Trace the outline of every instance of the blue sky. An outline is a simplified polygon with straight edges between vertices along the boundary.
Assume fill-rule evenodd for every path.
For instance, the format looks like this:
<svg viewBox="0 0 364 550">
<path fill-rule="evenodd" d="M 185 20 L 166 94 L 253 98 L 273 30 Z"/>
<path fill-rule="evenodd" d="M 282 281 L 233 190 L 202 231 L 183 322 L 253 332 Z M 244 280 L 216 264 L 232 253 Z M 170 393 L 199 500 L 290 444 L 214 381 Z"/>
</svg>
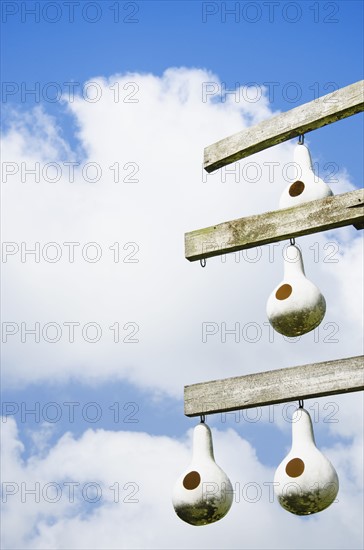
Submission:
<svg viewBox="0 0 364 550">
<path fill-rule="evenodd" d="M 247 518 L 246 548 L 310 548 L 359 548 L 362 538 L 361 424 L 352 425 L 353 414 L 362 417 L 362 402 L 359 394 L 307 401 L 319 447 L 324 448 L 340 474 L 342 507 L 307 520 L 290 517 L 275 504 L 261 498 L 257 514 L 249 499 L 214 528 L 201 528 L 196 538 L 173 513 L 169 499 L 174 480 L 184 469 L 191 453 L 191 430 L 197 421 L 183 416 L 183 386 L 191 383 L 359 354 L 362 348 L 362 315 L 360 305 L 362 248 L 359 234 L 353 227 L 300 239 L 307 274 L 323 291 L 329 308 L 320 329 L 292 343 L 269 331 L 264 303 L 282 275 L 282 246 L 260 249 L 259 262 L 243 254 L 209 260 L 205 270 L 184 260 L 183 232 L 242 216 L 275 209 L 286 182 L 281 168 L 291 161 L 295 140 L 244 160 L 263 167 L 260 182 L 244 181 L 234 175 L 202 176 L 203 147 L 241 129 L 363 78 L 363 3 L 359 1 L 316 2 L 82 1 L 81 2 L 2 2 L 2 158 L 7 167 L 3 190 L 3 241 L 16 247 L 3 260 L 3 330 L 17 329 L 2 344 L 2 386 L 4 447 L 3 478 L 20 485 L 74 480 L 105 483 L 137 483 L 141 494 L 139 504 L 121 509 L 106 500 L 96 509 L 87 501 L 61 501 L 58 507 L 13 496 L 4 505 L 3 548 L 240 548 L 239 512 Z M 291 443 L 290 407 L 259 410 L 257 422 L 246 414 L 211 417 L 217 462 L 238 482 L 269 482 Z M 363 186 L 363 117 L 359 114 L 306 135 L 316 169 L 337 194 Z M 269 160 L 280 163 L 274 183 L 269 182 L 264 167 Z M 237 326 L 244 337 L 222 339 L 223 326 Z M 162 461 L 166 479 L 156 501 L 158 462 Z M 206 323 L 217 323 L 220 333 L 203 341 Z M 40 342 L 21 332 L 39 322 Z M 39 242 L 39 263 L 29 254 L 22 259 L 22 246 L 29 250 Z M 48 162 L 60 170 L 59 181 L 43 170 Z M 355 530 L 343 526 L 351 513 L 359 516 Z M 271 528 L 271 537 L 255 521 L 259 514 Z M 78 242 L 72 262 L 65 242 Z M 217 93 L 205 99 L 206 83 L 214 84 Z M 69 341 L 69 322 L 77 323 L 74 342 Z M 98 101 L 83 96 L 85 89 L 101 95 Z M 74 182 L 65 167 L 71 162 L 76 166 Z M 40 165 L 39 182 L 27 171 Z M 121 331 L 120 342 L 113 341 L 115 322 Z M 115 183 L 115 167 L 117 163 L 123 181 Z M 126 341 L 134 326 L 136 342 Z M 55 330 L 60 330 L 59 341 L 51 343 Z M 92 344 L 96 325 L 101 337 Z M 224 98 L 223 89 L 238 91 Z M 105 482 L 105 470 L 115 477 Z M 18 516 L 23 528 L 13 528 Z M 50 260 L 56 249 L 60 261 Z M 92 180 L 96 166 L 101 176 Z M 120 257 L 115 261 L 116 241 Z M 99 250 L 99 262 L 91 258 Z M 89 162 L 91 172 L 82 169 Z"/>
<path fill-rule="evenodd" d="M 40 91 L 53 97 L 54 90 L 45 88 L 48 82 L 57 82 L 68 93 L 63 83 L 72 81 L 81 83 L 96 76 L 137 71 L 161 75 L 168 67 L 179 66 L 206 68 L 218 75 L 228 89 L 235 89 L 237 82 L 241 85 L 269 83 L 271 108 L 283 111 L 361 79 L 363 40 L 362 34 L 363 2 L 349 0 L 344 2 L 289 2 L 277 4 L 270 2 L 228 2 L 168 1 L 116 2 L 100 2 L 95 9 L 85 1 L 72 9 L 60 1 L 58 11 L 50 5 L 44 13 L 39 2 L 39 15 L 31 15 L 32 8 L 38 14 L 35 2 L 2 2 L 3 16 L 3 40 L 2 73 L 4 81 L 29 83 L 40 82 Z M 309 137 L 313 140 L 319 139 L 326 157 L 342 165 L 345 161 L 356 177 L 360 176 L 360 152 L 363 146 L 359 120 L 361 115 L 354 120 L 344 120 L 334 127 L 324 128 Z M 350 147 L 345 148 L 338 136 L 341 128 L 350 135 Z M 7 103 L 23 102 L 20 92 L 9 96 Z M 59 106 L 58 102 L 46 102 L 49 110 Z M 35 97 L 30 95 L 24 98 L 31 104 Z"/>
</svg>

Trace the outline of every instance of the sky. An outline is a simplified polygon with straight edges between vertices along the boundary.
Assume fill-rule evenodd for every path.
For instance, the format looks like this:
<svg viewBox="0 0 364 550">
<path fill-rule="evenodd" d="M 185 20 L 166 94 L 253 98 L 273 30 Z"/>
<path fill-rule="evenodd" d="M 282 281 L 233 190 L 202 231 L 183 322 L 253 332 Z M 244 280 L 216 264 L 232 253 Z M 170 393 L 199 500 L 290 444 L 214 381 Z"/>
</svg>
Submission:
<svg viewBox="0 0 364 550">
<path fill-rule="evenodd" d="M 203 150 L 207 145 L 363 78 L 363 3 L 358 1 L 317 2 L 83 1 L 1 2 L 2 158 L 2 331 L 1 410 L 2 547 L 8 549 L 305 549 L 360 549 L 363 544 L 363 400 L 360 393 L 306 400 L 305 407 L 312 419 L 316 444 L 334 465 L 341 483 L 338 498 L 328 509 L 310 517 L 294 516 L 281 508 L 272 490 L 275 469 L 291 449 L 293 403 L 206 416 L 212 431 L 216 463 L 228 474 L 234 489 L 233 505 L 225 518 L 209 526 L 193 527 L 179 520 L 171 501 L 174 484 L 191 463 L 193 430 L 200 420 L 183 415 L 184 385 L 362 354 L 363 344 L 363 250 L 361 233 L 350 227 L 299 238 L 307 277 L 319 287 L 326 300 L 326 315 L 318 328 L 292 341 L 271 329 L 266 314 L 267 298 L 282 279 L 286 242 L 209 259 L 205 268 L 184 258 L 184 233 L 221 222 L 277 209 L 281 194 L 292 181 L 291 163 L 297 139 L 275 146 L 207 176 L 203 169 Z M 338 194 L 362 187 L 363 118 L 361 113 L 305 135 L 316 173 Z"/>
</svg>

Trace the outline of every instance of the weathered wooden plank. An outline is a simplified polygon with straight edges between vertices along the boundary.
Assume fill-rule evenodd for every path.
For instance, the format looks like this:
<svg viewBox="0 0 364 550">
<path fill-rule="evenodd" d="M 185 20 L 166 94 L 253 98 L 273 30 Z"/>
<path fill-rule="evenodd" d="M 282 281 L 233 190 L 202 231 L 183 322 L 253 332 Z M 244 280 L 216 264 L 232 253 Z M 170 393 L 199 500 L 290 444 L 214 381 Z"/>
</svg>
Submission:
<svg viewBox="0 0 364 550">
<path fill-rule="evenodd" d="M 185 415 L 190 417 L 205 414 L 232 411 L 287 402 L 303 399 L 333 395 L 364 390 L 364 382 L 363 355 L 342 359 L 264 372 L 185 386 L 184 391 Z"/>
<path fill-rule="evenodd" d="M 359 81 L 286 112 L 278 115 L 217 142 L 205 148 L 204 153 L 204 167 L 206 171 L 210 172 L 265 149 L 293 138 L 355 114 L 364 110 L 364 81 Z"/>
<path fill-rule="evenodd" d="M 194 261 L 283 240 L 354 224 L 359 230 L 364 221 L 364 190 L 360 189 L 343 194 L 332 196 L 321 200 L 313 201 L 297 206 L 221 223 L 217 225 L 185 233 L 185 257 L 190 261 Z"/>
</svg>

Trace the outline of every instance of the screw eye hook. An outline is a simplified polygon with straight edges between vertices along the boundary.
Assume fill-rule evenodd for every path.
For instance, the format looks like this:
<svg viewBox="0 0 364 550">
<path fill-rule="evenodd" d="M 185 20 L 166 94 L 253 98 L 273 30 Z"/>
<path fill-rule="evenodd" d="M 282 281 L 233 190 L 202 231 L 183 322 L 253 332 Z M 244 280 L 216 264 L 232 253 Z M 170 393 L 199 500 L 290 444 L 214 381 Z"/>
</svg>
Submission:
<svg viewBox="0 0 364 550">
<path fill-rule="evenodd" d="M 200 258 L 200 264 L 202 268 L 206 267 L 206 258 L 202 258 L 201 260 Z"/>
<path fill-rule="evenodd" d="M 295 238 L 290 238 L 290 245 L 293 246 L 295 245 Z"/>
<path fill-rule="evenodd" d="M 300 134 L 302 135 L 299 135 L 299 139 L 298 143 L 301 145 L 305 144 L 304 143 L 304 134 Z"/>
<path fill-rule="evenodd" d="M 303 409 L 304 405 L 304 401 L 300 399 L 299 402 L 299 408 L 302 409 Z"/>
<path fill-rule="evenodd" d="M 203 414 L 201 415 L 200 416 L 200 421 L 201 423 L 205 423 L 205 415 Z"/>
</svg>

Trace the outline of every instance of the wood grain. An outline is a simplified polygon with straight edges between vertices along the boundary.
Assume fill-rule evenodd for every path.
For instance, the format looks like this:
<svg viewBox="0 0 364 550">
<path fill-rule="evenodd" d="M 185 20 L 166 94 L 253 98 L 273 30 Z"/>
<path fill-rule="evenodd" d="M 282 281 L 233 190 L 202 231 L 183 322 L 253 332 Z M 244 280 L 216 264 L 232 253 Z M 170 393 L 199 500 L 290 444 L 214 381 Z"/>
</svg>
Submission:
<svg viewBox="0 0 364 550">
<path fill-rule="evenodd" d="M 185 416 L 198 416 L 202 414 L 225 412 L 298 400 L 364 390 L 364 382 L 363 355 L 341 359 L 276 370 L 185 386 L 184 391 Z"/>
<path fill-rule="evenodd" d="M 205 148 L 204 153 L 204 168 L 208 173 L 270 147 L 358 113 L 364 110 L 364 81 L 362 80 L 283 113 L 219 141 Z"/>
<path fill-rule="evenodd" d="M 185 257 L 190 261 L 194 261 L 237 251 L 314 233 L 333 229 L 349 225 L 354 225 L 359 229 L 363 227 L 364 217 L 364 190 L 361 189 L 288 208 L 221 223 L 216 225 L 186 233 L 185 238 Z"/>
</svg>

